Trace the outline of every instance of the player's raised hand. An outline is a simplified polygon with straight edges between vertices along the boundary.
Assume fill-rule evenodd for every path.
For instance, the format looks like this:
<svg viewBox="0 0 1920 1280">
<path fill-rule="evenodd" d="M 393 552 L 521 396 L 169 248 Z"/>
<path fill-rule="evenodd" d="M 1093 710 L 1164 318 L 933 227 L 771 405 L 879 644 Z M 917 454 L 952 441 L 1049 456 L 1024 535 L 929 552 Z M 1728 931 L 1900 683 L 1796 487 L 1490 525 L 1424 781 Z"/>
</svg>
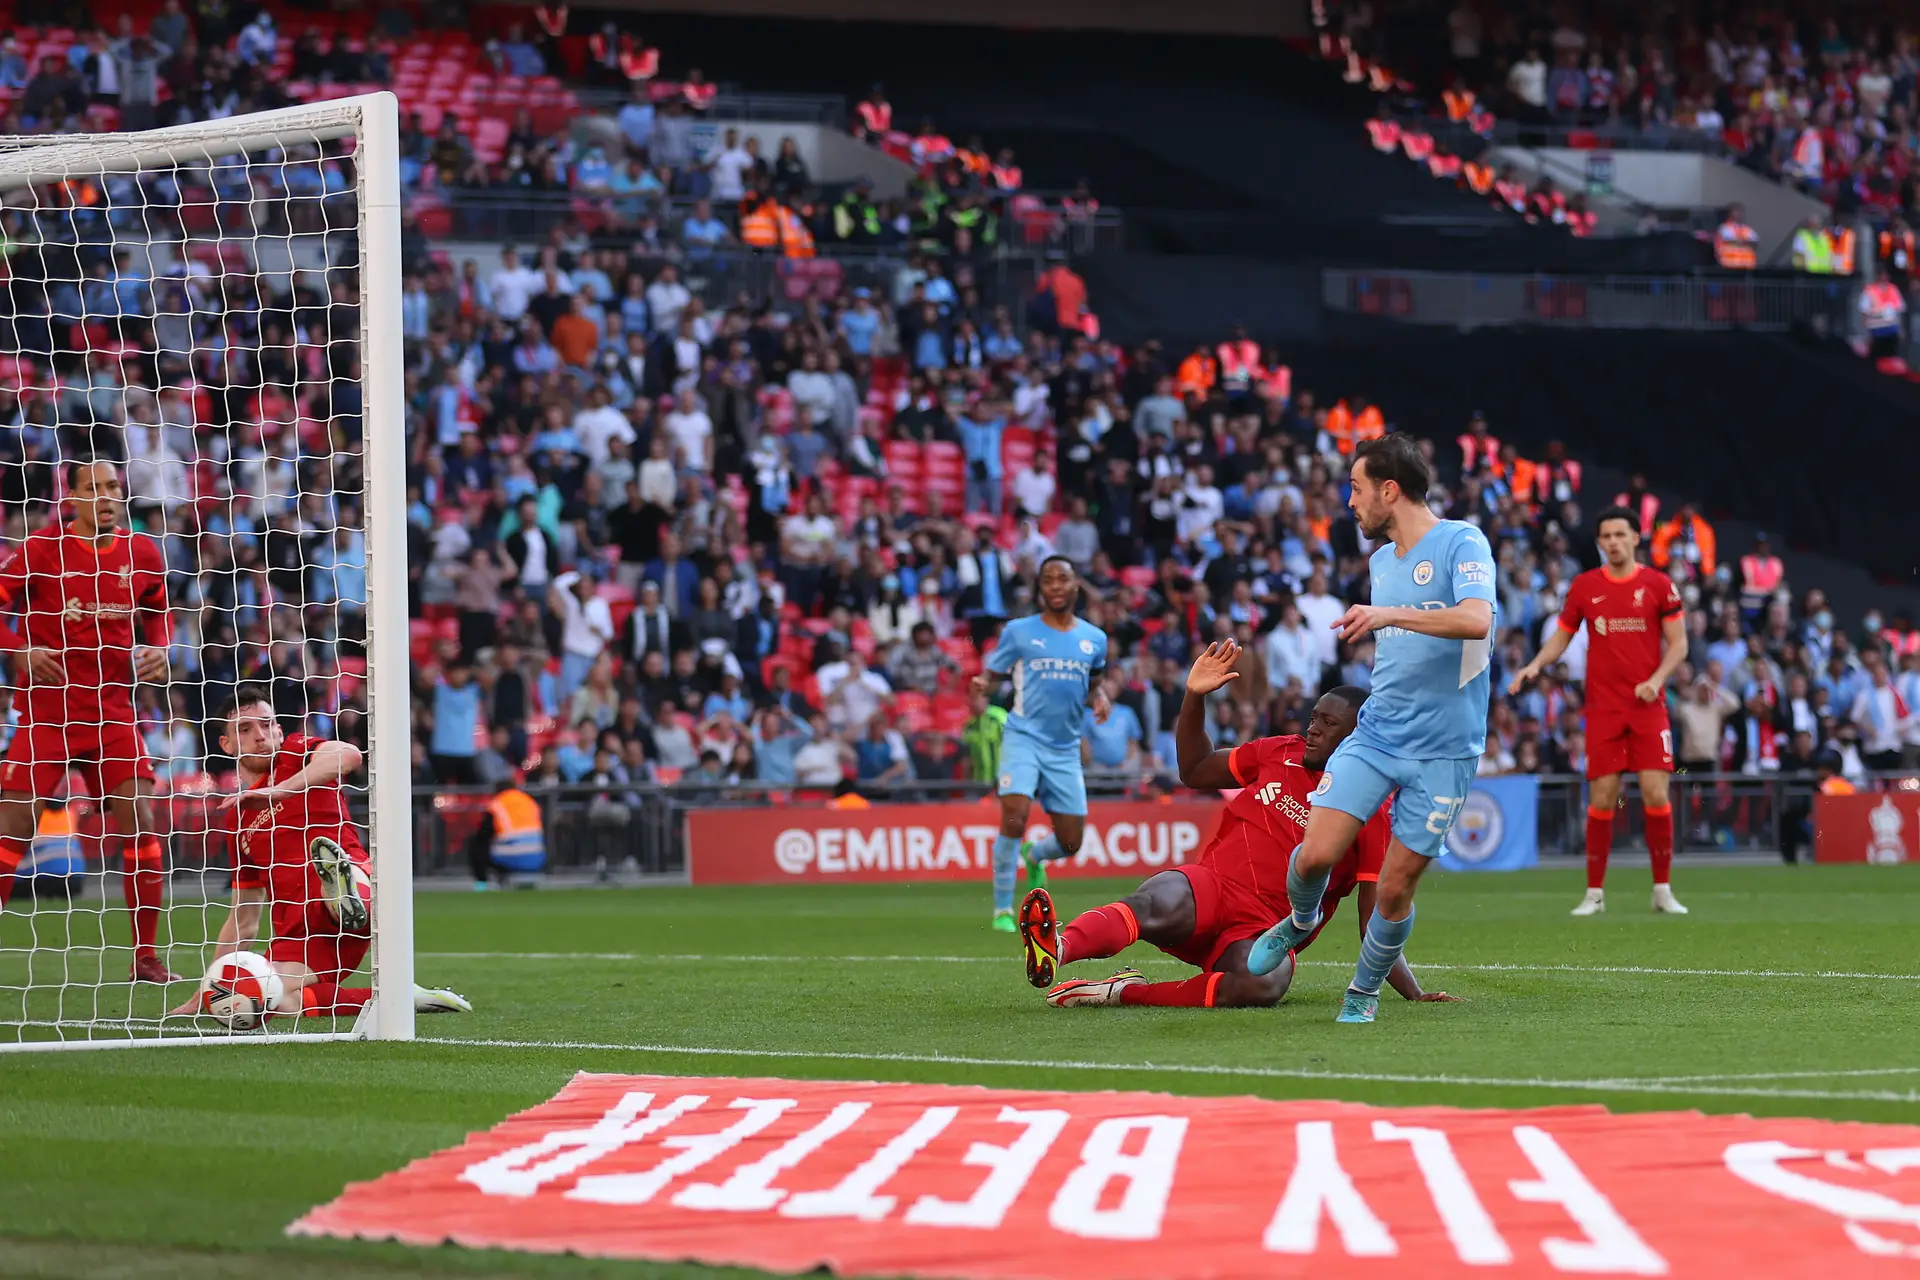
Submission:
<svg viewBox="0 0 1920 1280">
<path fill-rule="evenodd" d="M 63 663 L 57 650 L 41 647 L 29 647 L 21 651 L 27 670 L 34 682 L 48 684 L 64 683 L 65 678 Z"/>
<path fill-rule="evenodd" d="M 216 812 L 226 812 L 245 806 L 259 806 L 280 798 L 279 788 L 269 786 L 253 788 L 222 797 L 216 806 Z"/>
<path fill-rule="evenodd" d="M 134 652 L 134 669 L 136 678 L 141 682 L 150 683 L 166 682 L 170 677 L 171 665 L 168 650 L 158 646 L 138 646 Z"/>
<path fill-rule="evenodd" d="M 1228 639 L 1211 643 L 1197 656 L 1190 671 L 1187 683 L 1187 692 L 1203 697 L 1239 678 L 1241 673 L 1235 669 L 1241 650 L 1235 641 Z"/>
</svg>

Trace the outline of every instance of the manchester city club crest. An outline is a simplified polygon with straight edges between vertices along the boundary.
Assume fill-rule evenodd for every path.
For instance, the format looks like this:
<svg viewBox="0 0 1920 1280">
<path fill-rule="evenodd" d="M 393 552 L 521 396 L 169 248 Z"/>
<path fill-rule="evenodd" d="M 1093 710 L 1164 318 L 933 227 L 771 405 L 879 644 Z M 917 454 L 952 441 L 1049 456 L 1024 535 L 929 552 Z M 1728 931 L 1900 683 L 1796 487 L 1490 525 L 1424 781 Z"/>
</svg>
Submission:
<svg viewBox="0 0 1920 1280">
<path fill-rule="evenodd" d="M 1324 795 L 1329 792 L 1333 783 L 1333 776 L 1330 771 L 1323 773 L 1320 780 L 1313 791 L 1312 795 Z"/>
<path fill-rule="evenodd" d="M 1498 850 L 1504 833 L 1505 820 L 1499 804 L 1486 792 L 1475 790 L 1469 792 L 1454 824 L 1446 838 L 1447 850 L 1463 862 L 1476 863 L 1483 861 Z"/>
<path fill-rule="evenodd" d="M 1433 577 L 1434 570 L 1433 563 L 1429 560 L 1423 560 L 1414 567 L 1412 574 L 1412 579 L 1415 585 L 1424 587 L 1430 583 Z"/>
<path fill-rule="evenodd" d="M 1094 652 L 1095 645 L 1090 640 L 1080 640 L 1079 645 L 1080 649 L 1083 654 L 1090 655 Z"/>
</svg>

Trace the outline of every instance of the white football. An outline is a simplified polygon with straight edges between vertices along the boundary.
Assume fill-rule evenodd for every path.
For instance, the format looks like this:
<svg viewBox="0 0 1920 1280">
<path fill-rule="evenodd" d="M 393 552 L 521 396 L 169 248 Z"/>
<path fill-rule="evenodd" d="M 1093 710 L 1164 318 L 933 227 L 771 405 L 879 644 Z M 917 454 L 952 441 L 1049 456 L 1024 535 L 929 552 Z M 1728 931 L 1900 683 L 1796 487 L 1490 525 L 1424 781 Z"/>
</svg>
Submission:
<svg viewBox="0 0 1920 1280">
<path fill-rule="evenodd" d="M 204 1010 L 230 1030 L 245 1031 L 258 1029 L 284 990 L 283 980 L 264 957 L 254 952 L 241 950 L 229 953 L 209 968 L 202 981 L 202 1003 Z"/>
</svg>

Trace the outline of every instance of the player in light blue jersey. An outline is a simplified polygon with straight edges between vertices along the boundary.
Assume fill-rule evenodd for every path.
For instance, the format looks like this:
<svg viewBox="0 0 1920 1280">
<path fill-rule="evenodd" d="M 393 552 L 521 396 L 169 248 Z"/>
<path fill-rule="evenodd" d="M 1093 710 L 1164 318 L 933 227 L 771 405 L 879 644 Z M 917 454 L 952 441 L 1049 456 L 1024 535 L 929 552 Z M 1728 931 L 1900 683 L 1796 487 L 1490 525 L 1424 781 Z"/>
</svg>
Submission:
<svg viewBox="0 0 1920 1280">
<path fill-rule="evenodd" d="M 1354 731 L 1333 754 L 1314 792 L 1308 826 L 1287 873 L 1292 914 L 1256 940 L 1247 963 L 1254 974 L 1277 968 L 1317 927 L 1328 874 L 1382 801 L 1393 795 L 1393 834 L 1360 958 L 1337 1022 L 1373 1022 L 1381 983 L 1403 951 L 1413 926 L 1415 885 L 1431 860 L 1439 854 L 1466 796 L 1485 745 L 1495 593 L 1494 559 L 1484 534 L 1470 523 L 1437 519 L 1425 504 L 1432 473 L 1414 440 L 1391 434 L 1361 447 L 1352 468 L 1350 505 L 1365 536 L 1383 544 L 1370 558 L 1372 604 L 1352 606 L 1334 626 L 1346 641 L 1375 638 L 1372 688 Z"/>
<path fill-rule="evenodd" d="M 1013 898 L 1018 865 L 1025 859 L 1030 888 L 1045 884 L 1044 862 L 1077 854 L 1084 835 L 1087 804 L 1080 750 L 1084 716 L 1090 710 L 1097 724 L 1106 720 L 1111 705 L 1099 682 L 1107 662 L 1108 640 L 1104 631 L 1074 614 L 1080 588 L 1074 568 L 1066 558 L 1054 555 L 1041 563 L 1038 590 L 1043 612 L 1011 621 L 1002 630 L 974 687 L 990 696 L 1003 679 L 1011 679 L 1015 696 L 1002 733 L 999 787 L 1001 821 L 993 852 L 994 930 L 1014 933 Z M 1032 803 L 1037 798 L 1052 821 L 1053 834 L 1031 844 L 1024 842 Z"/>
</svg>

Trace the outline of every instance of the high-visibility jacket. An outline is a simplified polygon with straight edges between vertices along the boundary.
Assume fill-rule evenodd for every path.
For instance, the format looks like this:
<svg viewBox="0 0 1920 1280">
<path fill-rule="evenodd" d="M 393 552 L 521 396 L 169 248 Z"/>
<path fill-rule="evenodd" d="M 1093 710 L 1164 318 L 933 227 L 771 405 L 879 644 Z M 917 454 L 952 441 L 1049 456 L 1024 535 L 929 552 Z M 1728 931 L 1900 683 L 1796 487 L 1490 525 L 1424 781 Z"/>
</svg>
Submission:
<svg viewBox="0 0 1920 1280">
<path fill-rule="evenodd" d="M 1098 199 L 1090 197 L 1083 201 L 1070 196 L 1061 198 L 1061 211 L 1064 218 L 1070 221 L 1090 221 L 1098 212 L 1100 205 Z"/>
<path fill-rule="evenodd" d="M 1829 796 L 1851 795 L 1856 793 L 1856 788 L 1851 782 L 1842 776 L 1835 774 L 1818 783 L 1819 794 Z"/>
<path fill-rule="evenodd" d="M 1459 122 L 1466 120 L 1472 111 L 1477 99 L 1469 89 L 1446 89 L 1442 95 L 1447 116 L 1450 121 Z"/>
<path fill-rule="evenodd" d="M 1432 176 L 1439 178 L 1456 178 L 1462 172 L 1463 160 L 1453 153 L 1437 150 L 1428 158 L 1427 165 Z"/>
<path fill-rule="evenodd" d="M 660 51 L 656 48 L 622 47 L 619 59 L 619 65 L 622 72 L 629 80 L 650 80 L 659 74 Z"/>
<path fill-rule="evenodd" d="M 1899 272 L 1912 272 L 1920 255 L 1920 246 L 1913 231 L 1908 229 L 1897 232 L 1889 229 L 1880 233 L 1878 237 L 1878 259 L 1890 269 Z"/>
<path fill-rule="evenodd" d="M 1597 224 L 1597 214 L 1590 208 L 1573 209 L 1566 210 L 1565 219 L 1572 235 L 1581 238 L 1591 235 Z"/>
<path fill-rule="evenodd" d="M 1402 148 L 1408 158 L 1417 163 L 1424 163 L 1434 151 L 1434 139 L 1430 134 L 1415 130 L 1403 131 L 1400 141 Z"/>
<path fill-rule="evenodd" d="M 1638 502 L 1640 525 L 1640 532 L 1643 537 L 1651 537 L 1656 526 L 1660 505 L 1660 499 L 1650 491 L 1642 494 Z M 1630 494 L 1623 492 L 1615 496 L 1613 505 L 1625 507 L 1631 510 L 1636 505 L 1632 500 Z"/>
<path fill-rule="evenodd" d="M 1659 526 L 1654 532 L 1650 557 L 1655 567 L 1664 571 L 1672 564 L 1676 544 L 1690 541 L 1697 551 L 1697 567 L 1702 575 L 1712 575 L 1717 567 L 1715 552 L 1715 535 L 1710 525 L 1696 514 L 1690 518 L 1677 514 L 1673 519 Z"/>
<path fill-rule="evenodd" d="M 85 851 L 76 821 L 70 810 L 64 807 L 49 807 L 40 817 L 25 865 L 20 868 L 18 874 L 24 877 L 65 877 L 81 875 L 85 870 Z"/>
<path fill-rule="evenodd" d="M 963 170 L 978 178 L 984 179 L 990 174 L 992 166 L 991 158 L 984 152 L 976 152 L 963 147 L 956 152 L 956 157 Z"/>
<path fill-rule="evenodd" d="M 1863 291 L 1858 305 L 1868 331 L 1882 333 L 1898 329 L 1905 304 L 1899 288 L 1886 280 L 1882 279 L 1869 284 Z"/>
<path fill-rule="evenodd" d="M 1829 244 L 1832 273 L 1839 275 L 1852 275 L 1855 267 L 1857 238 L 1853 228 L 1843 225 L 1836 226 L 1830 225 L 1826 230 L 1825 238 Z"/>
<path fill-rule="evenodd" d="M 1508 180 L 1495 182 L 1495 189 L 1501 200 L 1514 212 L 1524 213 L 1527 206 L 1527 195 L 1524 183 Z"/>
<path fill-rule="evenodd" d="M 1532 461 L 1516 456 L 1507 479 L 1511 492 L 1518 501 L 1525 502 L 1531 501 L 1536 490 L 1538 465 Z"/>
<path fill-rule="evenodd" d="M 1802 130 L 1792 146 L 1791 166 L 1803 177 L 1810 180 L 1820 179 L 1824 168 L 1824 142 L 1820 133 L 1816 128 L 1809 126 Z"/>
<path fill-rule="evenodd" d="M 1214 387 L 1217 377 L 1217 362 L 1212 356 L 1197 352 L 1183 359 L 1176 373 L 1176 386 L 1183 395 L 1190 394 L 1204 397 Z"/>
<path fill-rule="evenodd" d="M 1488 459 L 1497 460 L 1501 446 L 1500 440 L 1490 435 L 1478 438 L 1471 432 L 1464 432 L 1455 440 L 1461 452 L 1463 473 L 1473 473 Z"/>
<path fill-rule="evenodd" d="M 1778 586 L 1784 575 L 1784 566 L 1779 557 L 1748 554 L 1739 559 L 1743 590 L 1755 594 L 1768 594 Z"/>
<path fill-rule="evenodd" d="M 1795 232 L 1792 243 L 1792 257 L 1795 268 L 1811 274 L 1828 274 L 1833 271 L 1832 246 L 1825 232 L 1802 227 Z"/>
<path fill-rule="evenodd" d="M 1023 184 L 1023 176 L 1021 168 L 1017 165 L 996 165 L 992 167 L 991 174 L 994 185 L 998 190 L 1005 192 L 1018 191 Z"/>
<path fill-rule="evenodd" d="M 1469 187 L 1475 194 L 1488 195 L 1495 189 L 1496 173 L 1492 166 L 1469 161 L 1462 168 Z"/>
<path fill-rule="evenodd" d="M 560 39 L 565 33 L 568 16 L 568 5 L 563 3 L 556 5 L 537 4 L 533 9 L 536 21 L 543 32 L 552 39 Z"/>
<path fill-rule="evenodd" d="M 1249 391 L 1260 372 L 1260 347 L 1249 339 L 1236 342 L 1222 342 L 1216 349 L 1223 389 L 1229 393 L 1239 393 Z"/>
<path fill-rule="evenodd" d="M 1385 435 L 1384 417 L 1377 406 L 1368 405 L 1356 414 L 1345 400 L 1340 400 L 1328 413 L 1325 429 L 1339 453 L 1351 456 L 1361 444 Z"/>
<path fill-rule="evenodd" d="M 955 152 L 954 144 L 946 137 L 937 133 L 916 135 L 911 142 L 911 151 L 916 163 L 922 165 L 939 163 L 951 158 Z"/>
<path fill-rule="evenodd" d="M 1469 111 L 1466 122 L 1473 133 L 1484 138 L 1491 138 L 1498 122 L 1496 116 L 1482 105 L 1477 104 Z"/>
<path fill-rule="evenodd" d="M 892 105 L 886 101 L 863 100 L 856 105 L 860 131 L 877 134 L 885 134 L 892 129 Z"/>
<path fill-rule="evenodd" d="M 1284 364 L 1276 363 L 1259 378 L 1260 393 L 1268 399 L 1283 402 L 1290 401 L 1292 397 L 1291 386 L 1291 368 Z"/>
<path fill-rule="evenodd" d="M 1375 149 L 1383 153 L 1391 153 L 1399 147 L 1401 128 L 1398 122 L 1390 118 L 1375 118 L 1369 120 L 1366 126 Z"/>
<path fill-rule="evenodd" d="M 783 255 L 791 259 L 810 259 L 816 256 L 816 245 L 811 229 L 794 211 L 783 205 L 776 205 L 774 215 L 778 222 L 778 233 Z"/>
<path fill-rule="evenodd" d="M 1569 501 L 1577 497 L 1582 486 L 1582 469 L 1577 461 L 1565 460 L 1559 463 L 1541 462 L 1536 469 L 1534 481 L 1534 499 L 1542 504 Z"/>
<path fill-rule="evenodd" d="M 1714 245 L 1717 263 L 1721 268 L 1731 270 L 1754 270 L 1757 265 L 1757 234 L 1749 225 L 1729 220 L 1721 223 L 1715 234 Z"/>
<path fill-rule="evenodd" d="M 765 249 L 776 247 L 780 240 L 780 227 L 775 211 L 777 207 L 772 201 L 766 201 L 740 216 L 740 236 L 742 243 L 752 248 Z"/>
<path fill-rule="evenodd" d="M 495 826 L 490 854 L 493 864 L 505 870 L 520 872 L 536 872 L 543 869 L 546 859 L 543 818 L 537 801 L 516 787 L 495 794 L 487 808 Z"/>
</svg>

